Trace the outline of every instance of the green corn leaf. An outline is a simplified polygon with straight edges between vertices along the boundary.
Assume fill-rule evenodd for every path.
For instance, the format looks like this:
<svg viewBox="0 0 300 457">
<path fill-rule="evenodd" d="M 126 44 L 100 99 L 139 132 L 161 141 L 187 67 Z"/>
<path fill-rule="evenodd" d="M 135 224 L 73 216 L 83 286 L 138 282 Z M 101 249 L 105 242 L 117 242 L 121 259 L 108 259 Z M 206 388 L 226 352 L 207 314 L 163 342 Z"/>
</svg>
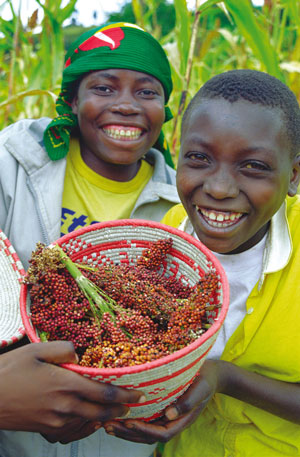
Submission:
<svg viewBox="0 0 300 457">
<path fill-rule="evenodd" d="M 297 0 L 282 0 L 282 4 L 283 8 L 287 8 L 289 11 L 290 18 L 293 19 L 300 29 L 300 8 L 299 1 Z"/>
<path fill-rule="evenodd" d="M 192 22 L 190 18 L 190 13 L 188 10 L 186 0 L 174 0 L 174 4 L 176 13 L 176 21 L 178 33 L 177 36 L 177 46 L 179 51 L 180 57 L 180 70 L 183 75 L 185 74 L 187 65 L 189 50 L 190 43 Z"/>
<path fill-rule="evenodd" d="M 224 6 L 224 2 L 220 2 L 220 0 L 208 0 L 204 2 L 198 7 L 198 11 L 202 12 L 201 13 L 207 9 L 213 6 L 219 5 L 223 10 Z"/>
<path fill-rule="evenodd" d="M 276 77 L 284 81 L 284 78 L 279 66 L 275 50 L 270 41 L 267 31 L 260 27 L 254 15 L 253 8 L 249 0 L 225 0 L 224 3 L 231 14 L 237 27 L 242 35 L 245 39 L 255 55 L 265 68 L 266 71 Z"/>
<path fill-rule="evenodd" d="M 144 19 L 141 4 L 139 0 L 132 0 L 132 7 L 135 18 L 137 23 L 140 27 L 145 28 L 144 25 Z"/>
<path fill-rule="evenodd" d="M 46 95 L 52 97 L 55 102 L 56 98 L 56 95 L 50 91 L 46 90 L 41 90 L 37 89 L 35 90 L 31 90 L 22 92 L 15 95 L 9 98 L 0 104 L 0 109 L 5 107 L 11 104 L 13 104 L 25 97 L 29 96 L 42 95 Z"/>
<path fill-rule="evenodd" d="M 59 20 L 60 23 L 62 24 L 66 19 L 70 17 L 73 12 L 74 12 L 77 0 L 70 0 L 69 2 L 64 8 L 60 9 Z"/>
</svg>

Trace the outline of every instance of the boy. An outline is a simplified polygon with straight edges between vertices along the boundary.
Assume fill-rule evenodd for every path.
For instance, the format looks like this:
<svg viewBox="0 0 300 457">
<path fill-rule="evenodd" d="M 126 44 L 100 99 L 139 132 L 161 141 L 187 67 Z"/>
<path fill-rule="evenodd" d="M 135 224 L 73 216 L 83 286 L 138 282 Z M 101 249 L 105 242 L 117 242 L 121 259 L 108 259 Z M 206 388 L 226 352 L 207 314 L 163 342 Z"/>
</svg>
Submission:
<svg viewBox="0 0 300 457">
<path fill-rule="evenodd" d="M 229 311 L 217 340 L 193 385 L 179 401 L 166 410 L 165 418 L 155 423 L 146 425 L 132 420 L 126 421 L 127 436 L 123 425 L 112 422 L 106 425 L 107 430 L 129 439 L 148 442 L 172 440 L 165 446 L 164 457 L 202 457 L 235 456 L 276 457 L 300 455 L 300 346 L 298 341 L 300 332 L 300 230 L 300 198 L 296 196 L 300 170 L 300 125 L 299 106 L 293 93 L 277 79 L 264 73 L 252 70 L 236 70 L 215 76 L 204 85 L 190 103 L 183 118 L 181 150 L 177 173 L 177 187 L 183 205 L 174 206 L 162 221 L 187 231 L 200 239 L 220 260 L 228 276 L 231 296 Z"/>
<path fill-rule="evenodd" d="M 163 123 L 172 117 L 167 104 L 172 88 L 171 72 L 168 60 L 160 44 L 149 34 L 134 24 L 116 23 L 92 29 L 78 38 L 67 53 L 61 92 L 57 102 L 58 117 L 54 119 L 25 120 L 8 127 L 0 134 L 0 226 L 14 246 L 25 268 L 38 240 L 48 244 L 64 234 L 77 228 L 98 221 L 129 218 L 160 220 L 168 209 L 179 201 L 175 185 L 175 171 L 167 164 L 172 162 L 161 131 Z M 65 342 L 52 342 L 25 346 L 0 355 L 0 455 L 7 457 L 68 457 L 72 456 L 107 457 L 150 457 L 155 446 L 125 442 L 107 435 L 101 425 L 106 420 L 124 416 L 128 411 L 126 404 L 138 402 L 142 394 L 95 382 L 55 365 L 77 361 L 72 345 Z"/>
</svg>

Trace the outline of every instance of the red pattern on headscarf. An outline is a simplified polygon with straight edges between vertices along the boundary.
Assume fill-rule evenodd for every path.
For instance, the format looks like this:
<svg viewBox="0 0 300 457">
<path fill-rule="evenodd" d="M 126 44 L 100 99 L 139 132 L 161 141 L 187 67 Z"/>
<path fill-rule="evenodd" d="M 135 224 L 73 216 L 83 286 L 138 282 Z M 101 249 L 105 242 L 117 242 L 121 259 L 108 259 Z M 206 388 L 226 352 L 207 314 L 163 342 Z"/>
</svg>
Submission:
<svg viewBox="0 0 300 457">
<path fill-rule="evenodd" d="M 104 46 L 108 46 L 111 50 L 115 49 L 120 46 L 120 42 L 124 37 L 124 31 L 120 28 L 112 28 L 102 32 L 100 31 L 88 39 L 79 46 L 79 49 L 83 51 L 88 51 L 92 49 Z M 106 41 L 97 36 L 100 33 L 107 36 L 111 41 Z"/>
<path fill-rule="evenodd" d="M 101 29 L 92 36 L 82 43 L 74 52 L 77 53 L 79 48 L 82 51 L 88 51 L 100 47 L 108 46 L 112 51 L 120 46 L 120 41 L 125 37 L 124 33 L 122 29 L 118 27 L 115 28 L 109 29 L 101 31 Z M 71 64 L 71 58 L 69 57 L 65 64 L 65 68 Z M 109 38 L 107 41 L 101 37 L 101 35 L 105 35 Z M 100 36 L 96 36 L 99 34 Z"/>
</svg>

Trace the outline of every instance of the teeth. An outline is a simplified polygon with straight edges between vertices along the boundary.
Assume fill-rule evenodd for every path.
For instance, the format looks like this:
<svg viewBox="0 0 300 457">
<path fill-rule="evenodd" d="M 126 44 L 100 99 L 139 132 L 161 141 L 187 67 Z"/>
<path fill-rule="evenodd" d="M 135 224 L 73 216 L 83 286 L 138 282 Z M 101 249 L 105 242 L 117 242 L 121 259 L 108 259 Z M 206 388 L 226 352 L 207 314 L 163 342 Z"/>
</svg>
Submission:
<svg viewBox="0 0 300 457">
<path fill-rule="evenodd" d="M 209 224 L 214 227 L 226 227 L 239 220 L 243 214 L 244 213 L 237 212 L 239 213 L 226 213 L 226 214 L 223 212 L 221 213 L 213 211 L 209 211 L 196 206 L 197 210 L 204 216 Z"/>
<path fill-rule="evenodd" d="M 107 128 L 103 128 L 103 131 L 110 137 L 114 139 L 134 140 L 139 138 L 142 134 L 142 130 L 138 128 L 125 128 L 109 127 Z"/>
</svg>

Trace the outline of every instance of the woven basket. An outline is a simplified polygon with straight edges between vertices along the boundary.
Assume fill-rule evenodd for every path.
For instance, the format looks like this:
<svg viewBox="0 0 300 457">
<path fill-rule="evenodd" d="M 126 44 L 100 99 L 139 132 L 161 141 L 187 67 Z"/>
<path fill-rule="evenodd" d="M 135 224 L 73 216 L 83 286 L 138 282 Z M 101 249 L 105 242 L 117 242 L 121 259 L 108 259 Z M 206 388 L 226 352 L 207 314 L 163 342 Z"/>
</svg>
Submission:
<svg viewBox="0 0 300 457">
<path fill-rule="evenodd" d="M 173 246 L 164 266 L 164 274 L 168 276 L 174 276 L 191 285 L 196 284 L 204 273 L 212 269 L 216 271 L 219 276 L 218 300 L 221 307 L 210 313 L 209 319 L 213 324 L 202 336 L 186 347 L 172 354 L 151 362 L 136 366 L 117 368 L 105 368 L 99 369 L 71 364 L 66 364 L 62 366 L 95 380 L 129 388 L 141 390 L 146 394 L 147 401 L 142 404 L 130 404 L 130 417 L 149 421 L 159 417 L 164 409 L 178 398 L 189 386 L 198 372 L 213 344 L 224 320 L 228 308 L 229 298 L 229 288 L 223 269 L 218 261 L 204 245 L 186 233 L 159 223 L 140 220 L 120 220 L 95 224 L 75 231 L 59 239 L 56 243 L 67 249 L 68 254 L 73 261 L 87 263 L 94 266 L 105 263 L 117 263 L 134 264 L 136 259 L 152 242 L 165 238 L 173 238 Z M 22 285 L 20 302 L 21 306 L 21 314 L 27 334 L 31 341 L 36 342 L 40 341 L 39 337 L 30 320 L 30 300 L 26 285 Z"/>
<path fill-rule="evenodd" d="M 25 334 L 25 330 L 22 321 L 19 306 L 19 299 L 21 283 L 22 279 L 25 275 L 25 271 L 14 249 L 6 235 L 0 230 L 0 347 L 4 347 L 14 343 L 21 339 Z"/>
</svg>

